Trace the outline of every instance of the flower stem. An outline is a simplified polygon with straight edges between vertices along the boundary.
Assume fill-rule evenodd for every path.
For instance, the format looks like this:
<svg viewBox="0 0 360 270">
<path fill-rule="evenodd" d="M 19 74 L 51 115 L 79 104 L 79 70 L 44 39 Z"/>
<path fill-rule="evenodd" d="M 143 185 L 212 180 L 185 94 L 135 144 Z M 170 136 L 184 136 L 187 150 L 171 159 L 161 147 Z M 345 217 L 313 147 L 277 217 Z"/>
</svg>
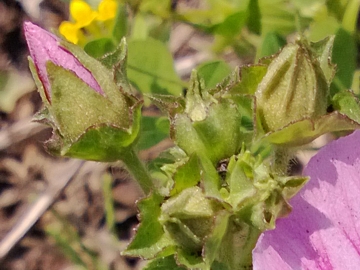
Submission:
<svg viewBox="0 0 360 270">
<path fill-rule="evenodd" d="M 129 171 L 138 183 L 142 189 L 146 196 L 147 195 L 152 191 L 150 190 L 154 190 L 154 184 L 147 170 L 144 165 L 140 160 L 136 153 L 135 153 L 133 149 L 132 149 L 128 151 L 127 151 L 123 154 L 122 159 L 121 159 Z"/>
<path fill-rule="evenodd" d="M 280 175 L 287 175 L 288 171 L 290 156 L 291 158 L 291 153 L 289 149 L 282 147 L 277 147 L 275 150 L 273 168 L 276 173 Z"/>
</svg>

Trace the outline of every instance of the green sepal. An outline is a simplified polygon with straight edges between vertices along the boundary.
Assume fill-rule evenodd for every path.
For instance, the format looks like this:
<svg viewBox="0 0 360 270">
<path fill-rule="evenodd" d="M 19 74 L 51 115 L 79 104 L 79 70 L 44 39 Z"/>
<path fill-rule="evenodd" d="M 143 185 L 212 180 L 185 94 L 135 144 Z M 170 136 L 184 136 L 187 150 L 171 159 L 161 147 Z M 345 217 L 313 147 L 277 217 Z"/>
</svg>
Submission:
<svg viewBox="0 0 360 270">
<path fill-rule="evenodd" d="M 42 83 L 37 73 L 37 70 L 35 65 L 31 57 L 28 57 L 29 65 L 30 70 L 34 79 L 37 89 L 37 90 L 40 95 L 45 107 L 47 107 L 51 104 L 50 103 L 48 99 L 45 94 L 46 93 Z"/>
<path fill-rule="evenodd" d="M 320 65 L 321 69 L 323 72 L 327 81 L 329 87 L 335 75 L 336 69 L 336 65 L 332 64 L 331 61 L 333 47 L 335 36 L 330 36 L 318 42 L 310 44 L 312 50 Z"/>
<path fill-rule="evenodd" d="M 174 181 L 174 176 L 178 170 L 183 171 L 183 167 L 187 168 L 189 166 L 185 164 L 187 164 L 189 160 L 189 157 L 187 157 L 185 152 L 178 147 L 172 147 L 161 153 L 156 159 L 149 163 L 149 167 L 151 171 L 152 178 L 157 182 L 157 188 L 158 192 L 164 196 L 169 196 L 172 192 L 176 192 L 177 188 L 174 189 L 175 182 Z M 193 181 L 190 179 L 184 179 L 185 181 L 190 180 L 189 182 Z M 182 188 L 181 181 L 180 182 L 180 188 Z M 180 172 L 180 178 L 182 179 L 181 174 Z M 196 178 L 196 175 L 191 176 Z"/>
<path fill-rule="evenodd" d="M 360 124 L 352 119 L 348 116 L 342 113 L 336 111 L 329 114 L 319 117 L 315 119 L 304 119 L 290 124 L 277 131 L 268 133 L 261 139 L 270 143 L 289 147 L 296 146 L 300 146 L 309 143 L 315 139 L 323 134 L 330 132 L 343 131 L 351 131 L 360 128 Z"/>
<path fill-rule="evenodd" d="M 257 192 L 257 191 L 254 185 L 254 176 L 252 171 L 254 164 L 253 158 L 249 152 L 242 152 L 242 153 L 236 156 L 232 156 L 229 161 L 227 169 L 227 174 L 225 180 L 227 184 L 229 192 L 228 198 L 224 199 L 233 207 L 234 210 L 244 207 L 242 203 L 246 202 L 246 199 L 252 198 Z"/>
<path fill-rule="evenodd" d="M 185 114 L 178 115 L 175 117 L 173 127 L 175 135 L 174 139 L 178 146 L 182 148 L 188 155 L 195 153 L 200 156 L 206 155 L 214 164 L 222 159 L 226 158 L 238 152 L 240 148 L 241 137 L 240 126 L 242 119 L 241 115 L 236 105 L 226 100 L 222 100 L 217 104 L 211 104 L 207 109 L 207 117 L 201 121 L 193 121 Z"/>
<path fill-rule="evenodd" d="M 185 109 L 185 101 L 183 98 L 170 95 L 153 94 L 151 95 L 144 95 L 147 97 L 161 110 L 166 113 L 169 114 L 170 118 L 175 116 L 175 114 L 183 112 Z"/>
<path fill-rule="evenodd" d="M 206 270 L 210 268 L 207 268 L 205 263 L 202 257 L 197 253 L 192 252 L 188 252 L 188 250 L 180 249 L 179 249 L 176 254 L 175 257 L 177 263 L 186 267 L 189 269 Z"/>
<path fill-rule="evenodd" d="M 206 239 L 205 244 L 203 249 L 203 253 L 204 261 L 207 267 L 207 269 L 211 269 L 211 266 L 218 257 L 219 251 L 222 247 L 224 237 L 227 231 L 229 219 L 231 215 L 228 211 L 223 210 L 219 212 L 214 218 L 214 225 L 212 231 Z M 225 268 L 215 268 L 218 269 L 227 269 Z"/>
<path fill-rule="evenodd" d="M 269 171 L 268 167 L 263 164 L 256 169 L 255 174 L 254 185 L 257 190 L 257 195 L 241 209 L 237 213 L 241 218 L 249 223 L 254 227 L 261 231 L 263 231 L 275 228 L 275 223 L 277 219 L 288 215 L 291 211 L 291 207 L 289 201 L 306 183 L 309 179 L 308 177 L 296 176 L 293 177 L 289 176 L 272 175 Z"/>
<path fill-rule="evenodd" d="M 261 233 L 262 232 L 244 222 L 233 215 L 233 216 L 228 217 L 227 224 L 223 220 L 218 226 L 220 231 L 218 236 L 221 238 L 221 242 L 216 251 L 215 259 L 210 269 L 221 270 L 241 270 L 252 269 L 252 252 Z"/>
<path fill-rule="evenodd" d="M 125 256 L 129 256 L 140 257 L 144 259 L 152 259 L 156 257 L 165 257 L 175 253 L 175 243 L 164 230 L 162 224 L 158 221 L 161 214 L 161 210 L 160 206 L 164 199 L 162 196 L 154 193 L 148 197 L 141 200 L 137 203 L 140 213 L 140 223 L 136 231 L 136 234 L 129 245 L 127 247 L 121 254 Z"/>
<path fill-rule="evenodd" d="M 76 45 L 63 40 L 60 43 L 60 45 L 72 53 L 86 69 L 88 69 L 94 77 L 104 92 L 106 97 L 116 102 L 120 102 L 119 105 L 124 103 L 118 100 L 122 96 L 120 91 L 114 80 L 112 72 L 109 72 L 109 69 L 104 66 L 101 62 L 94 58 L 89 56 L 83 49 Z M 122 45 L 120 44 L 119 48 L 122 49 Z"/>
<path fill-rule="evenodd" d="M 99 60 L 104 66 L 112 72 L 113 80 L 117 86 L 122 88 L 125 92 L 129 93 L 133 92 L 128 81 L 127 76 L 127 43 L 125 38 L 122 38 L 120 43 L 115 50 L 102 56 Z"/>
<path fill-rule="evenodd" d="M 51 62 L 47 62 L 47 69 L 51 86 L 51 105 L 48 107 L 50 112 L 56 120 L 56 123 L 60 133 L 66 140 L 73 141 L 79 136 L 88 128 L 95 125 L 106 124 L 124 128 L 128 128 L 130 123 L 130 118 L 128 106 L 124 94 L 117 89 L 118 93 L 110 96 L 104 96 L 96 92 L 72 72 L 55 65 Z M 116 86 L 111 86 L 115 88 Z"/>
<path fill-rule="evenodd" d="M 220 208 L 220 203 L 212 199 L 206 198 L 204 193 L 199 187 L 195 186 L 184 190 L 177 195 L 167 200 L 161 207 L 162 212 L 160 220 L 166 230 L 177 245 L 188 252 L 200 252 L 204 243 L 205 238 L 211 231 L 213 224 L 213 217 Z"/>
<path fill-rule="evenodd" d="M 343 114 L 344 114 L 350 118 L 358 123 L 360 123 L 360 108 L 359 101 L 355 94 L 350 90 L 339 91 L 333 98 L 332 101 L 333 109 L 338 111 Z"/>
<path fill-rule="evenodd" d="M 246 151 L 244 146 L 242 152 L 236 156 L 231 157 L 227 166 L 226 185 L 224 185 L 222 192 L 225 201 L 231 205 L 232 210 L 245 222 L 261 231 L 274 228 L 276 219 L 285 215 L 291 210 L 288 200 L 298 192 L 308 179 L 307 177 L 293 177 L 281 176 L 274 173 L 266 162 L 254 157 L 250 151 Z"/>
<path fill-rule="evenodd" d="M 187 268 L 183 266 L 179 266 L 176 261 L 173 255 L 171 256 L 164 257 L 160 258 L 157 258 L 149 262 L 149 264 L 147 264 L 143 270 L 170 270 L 168 269 L 175 270 L 186 270 Z"/>
<path fill-rule="evenodd" d="M 195 186 L 199 183 L 201 177 L 201 173 L 199 161 L 197 156 L 195 155 L 191 155 L 186 163 L 178 167 L 176 171 L 173 176 L 174 182 L 174 186 L 170 194 L 171 196 L 175 195 L 188 188 Z"/>
<path fill-rule="evenodd" d="M 131 145 L 136 141 L 137 133 L 139 129 L 139 126 L 134 126 L 128 131 L 120 128 L 102 125 L 104 126 L 92 127 L 85 131 L 84 134 L 79 137 L 78 140 L 71 143 L 68 148 L 64 144 L 58 152 L 55 143 L 55 146 L 52 141 L 47 142 L 46 145 L 49 151 L 60 155 L 88 160 L 107 162 L 112 162 L 121 159 L 125 151 L 129 151 L 132 147 Z M 136 122 L 140 122 L 140 113 Z"/>
<path fill-rule="evenodd" d="M 231 94 L 248 94 L 253 95 L 256 91 L 259 84 L 267 72 L 268 66 L 264 64 L 257 64 L 259 65 L 244 66 L 240 68 L 239 72 L 239 80 L 234 82 L 230 87 L 228 91 Z"/>
</svg>

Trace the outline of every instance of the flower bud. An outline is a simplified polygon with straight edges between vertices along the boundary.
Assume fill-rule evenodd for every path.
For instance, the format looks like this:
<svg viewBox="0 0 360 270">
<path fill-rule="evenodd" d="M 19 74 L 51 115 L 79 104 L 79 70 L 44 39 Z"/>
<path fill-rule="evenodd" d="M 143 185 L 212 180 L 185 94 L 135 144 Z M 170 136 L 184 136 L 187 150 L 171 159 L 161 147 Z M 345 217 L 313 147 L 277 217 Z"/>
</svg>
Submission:
<svg viewBox="0 0 360 270">
<path fill-rule="evenodd" d="M 49 123 L 54 129 L 54 136 L 47 144 L 49 150 L 57 154 L 86 159 L 106 161 L 117 160 L 124 149 L 131 145 L 136 138 L 139 130 L 140 112 L 140 103 L 134 98 L 124 93 L 116 84 L 112 71 L 74 45 L 60 40 L 50 33 L 29 22 L 24 23 L 25 36 L 30 50 L 30 68 L 46 108 L 37 119 Z"/>
<path fill-rule="evenodd" d="M 194 70 L 191 80 L 191 85 L 185 99 L 185 106 L 184 110 L 175 114 L 172 121 L 172 135 L 177 145 L 185 151 L 189 155 L 194 153 L 201 157 L 205 156 L 214 164 L 239 152 L 241 145 L 241 138 L 240 125 L 242 118 L 238 104 L 231 99 L 224 97 L 219 93 L 212 94 L 203 87 L 201 80 Z"/>
<path fill-rule="evenodd" d="M 159 219 L 163 225 L 165 230 L 167 231 L 176 244 L 190 252 L 200 252 L 204 243 L 205 238 L 209 235 L 213 226 L 213 218 L 217 211 L 221 209 L 219 203 L 212 199 L 206 198 L 200 187 L 192 187 L 187 189 L 186 189 L 176 196 L 169 199 L 161 206 L 162 213 Z"/>
<path fill-rule="evenodd" d="M 257 110 L 263 129 L 265 133 L 278 130 L 289 124 L 306 118 L 313 119 L 326 114 L 328 102 L 329 88 L 327 80 L 316 57 L 308 46 L 299 40 L 294 44 L 287 45 L 272 61 L 269 66 L 266 74 L 259 85 L 255 94 L 257 103 Z"/>
<path fill-rule="evenodd" d="M 30 22 L 25 22 L 24 25 L 25 36 L 27 41 L 31 57 L 34 62 L 38 76 L 43 85 L 46 97 L 50 103 L 51 101 L 51 87 L 46 66 L 46 62 L 50 61 L 56 65 L 73 72 L 90 87 L 100 94 L 104 94 L 104 93 L 100 86 L 90 71 L 84 67 L 74 55 L 64 47 L 60 46 L 59 45 L 60 40 L 54 35 L 35 25 Z"/>
</svg>

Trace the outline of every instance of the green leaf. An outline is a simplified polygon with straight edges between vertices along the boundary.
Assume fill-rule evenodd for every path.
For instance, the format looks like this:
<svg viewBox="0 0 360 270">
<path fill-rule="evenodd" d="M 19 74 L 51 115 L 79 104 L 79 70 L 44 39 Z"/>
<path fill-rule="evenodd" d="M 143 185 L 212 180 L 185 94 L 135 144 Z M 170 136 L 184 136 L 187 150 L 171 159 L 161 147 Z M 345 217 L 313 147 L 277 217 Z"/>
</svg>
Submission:
<svg viewBox="0 0 360 270">
<path fill-rule="evenodd" d="M 249 14 L 245 11 L 239 11 L 228 16 L 222 23 L 218 25 L 214 28 L 213 33 L 216 34 L 226 37 L 231 38 L 233 38 L 240 33 L 241 30 L 245 25 L 247 21 L 248 15 Z"/>
<path fill-rule="evenodd" d="M 141 11 L 145 13 L 148 12 L 154 13 L 156 15 L 163 18 L 167 18 L 170 17 L 171 13 L 171 1 L 169 0 L 163 0 L 160 6 L 158 0 L 148 0 L 146 1 L 141 1 L 140 8 Z"/>
<path fill-rule="evenodd" d="M 128 16 L 127 11 L 127 7 L 126 5 L 122 3 L 118 3 L 118 9 L 117 14 L 115 19 L 113 28 L 112 33 L 113 38 L 119 43 L 123 37 L 127 36 L 128 29 L 128 24 L 127 20 Z"/>
<path fill-rule="evenodd" d="M 223 61 L 221 61 L 215 60 L 217 61 L 212 61 L 204 63 L 197 67 L 197 71 L 199 76 L 203 79 L 205 84 L 205 88 L 209 89 L 213 88 L 227 76 L 231 73 L 231 69 L 228 64 Z"/>
<path fill-rule="evenodd" d="M 325 0 L 290 0 L 291 4 L 295 6 L 301 16 L 312 18 L 316 16 L 324 6 L 327 1 Z"/>
<path fill-rule="evenodd" d="M 320 16 L 319 18 L 315 17 L 313 22 L 309 25 L 308 35 L 307 36 L 310 41 L 318 41 L 323 39 L 330 35 L 335 35 L 340 26 L 340 24 L 335 17 L 334 17 L 327 14 L 324 16 Z"/>
<path fill-rule="evenodd" d="M 270 56 L 276 53 L 286 44 L 286 40 L 281 36 L 275 32 L 268 32 L 263 38 L 261 45 L 259 48 L 257 52 L 257 59 L 268 56 Z"/>
<path fill-rule="evenodd" d="M 331 96 L 335 95 L 335 94 L 341 90 L 349 89 L 351 87 L 354 71 L 355 73 L 356 66 L 357 52 L 354 37 L 348 32 L 341 27 L 337 32 L 335 38 L 333 48 L 332 61 L 337 67 L 337 72 L 332 85 L 331 86 Z"/>
<path fill-rule="evenodd" d="M 88 42 L 84 47 L 84 49 L 86 53 L 95 58 L 97 58 L 101 57 L 107 53 L 112 52 L 116 47 L 112 39 L 108 38 L 101 38 Z"/>
<path fill-rule="evenodd" d="M 183 84 L 177 75 L 174 69 L 172 56 L 165 45 L 159 41 L 150 38 L 146 40 L 133 40 L 129 42 L 128 51 L 128 69 L 127 71 L 130 82 L 143 93 L 171 94 L 176 96 L 182 94 Z"/>
<path fill-rule="evenodd" d="M 186 270 L 187 268 L 177 265 L 174 256 L 166 256 L 168 257 L 158 258 L 156 259 L 151 261 L 143 270 Z"/>
<path fill-rule="evenodd" d="M 288 1 L 284 0 L 260 0 L 259 4 L 261 16 L 262 34 L 265 35 L 269 32 L 276 32 L 283 36 L 287 35 L 291 33 L 295 30 L 295 10 L 294 6 L 289 5 Z"/>
<path fill-rule="evenodd" d="M 141 127 L 142 127 L 140 134 L 139 140 L 137 144 L 137 149 L 142 150 L 147 149 L 155 145 L 163 140 L 169 136 L 169 122 L 167 118 L 161 117 L 151 117 L 143 116 L 142 119 Z"/>
<path fill-rule="evenodd" d="M 129 256 L 138 256 L 147 259 L 152 259 L 158 256 L 166 256 L 172 254 L 172 250 L 174 246 L 174 243 L 164 231 L 163 228 L 158 219 L 159 219 L 161 212 L 160 206 L 163 200 L 162 196 L 155 194 L 153 194 L 148 197 L 139 201 L 137 205 L 140 211 L 140 221 L 141 221 L 136 234 L 132 241 L 128 246 L 125 251 L 122 252 L 122 255 Z"/>
<path fill-rule="evenodd" d="M 348 1 L 346 0 L 329 0 L 325 2 L 328 9 L 332 16 L 336 17 L 338 21 L 341 21 L 343 18 L 344 13 L 346 8 L 346 6 L 348 3 Z"/>
<path fill-rule="evenodd" d="M 352 92 L 348 91 L 341 91 L 334 96 L 333 99 L 332 103 L 335 110 L 337 110 L 343 114 L 347 115 L 349 118 L 357 122 L 358 123 L 360 123 L 360 109 L 359 102 L 356 96 Z"/>
<path fill-rule="evenodd" d="M 259 4 L 259 0 L 251 0 L 249 1 L 248 12 L 248 18 L 247 25 L 249 30 L 254 33 L 260 35 L 261 33 L 261 14 Z"/>
<path fill-rule="evenodd" d="M 134 17 L 132 25 L 131 34 L 131 36 L 130 36 L 132 40 L 144 40 L 148 38 L 149 36 L 149 25 L 147 22 L 146 18 L 146 14 L 138 12 Z"/>
</svg>

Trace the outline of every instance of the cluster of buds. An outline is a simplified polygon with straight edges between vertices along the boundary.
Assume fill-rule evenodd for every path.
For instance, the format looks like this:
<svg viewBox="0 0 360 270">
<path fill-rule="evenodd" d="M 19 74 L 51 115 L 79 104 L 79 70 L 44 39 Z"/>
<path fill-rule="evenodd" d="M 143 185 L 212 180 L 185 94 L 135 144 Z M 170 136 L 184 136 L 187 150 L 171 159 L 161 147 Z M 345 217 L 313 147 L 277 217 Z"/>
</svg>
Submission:
<svg viewBox="0 0 360 270">
<path fill-rule="evenodd" d="M 192 73 L 190 85 L 185 97 L 153 95 L 152 100 L 169 114 L 171 126 L 170 135 L 176 145 L 175 149 L 183 154 L 172 167 L 171 174 L 162 167 L 162 171 L 168 183 L 160 188 L 147 179 L 143 186 L 149 196 L 138 203 L 144 218 L 135 237 L 124 254 L 140 256 L 149 259 L 176 258 L 178 263 L 192 269 L 246 269 L 252 266 L 251 253 L 259 236 L 263 231 L 274 228 L 276 219 L 286 215 L 292 210 L 288 202 L 307 181 L 307 177 L 290 177 L 279 174 L 262 155 L 257 156 L 253 145 L 270 145 L 283 148 L 304 145 L 324 133 L 341 130 L 352 130 L 360 127 L 359 123 L 340 111 L 327 112 L 329 107 L 341 107 L 341 95 L 334 102 L 329 95 L 329 88 L 334 72 L 334 67 L 329 61 L 333 39 L 329 38 L 316 44 L 307 44 L 303 39 L 287 46 L 278 54 L 256 66 L 244 68 L 240 76 L 236 72 L 214 89 L 206 89 L 196 70 Z M 47 143 L 48 150 L 59 155 L 99 161 L 116 161 L 124 156 L 131 157 L 140 130 L 141 110 L 141 101 L 130 94 L 125 74 L 126 45 L 124 40 L 116 51 L 96 60 L 75 45 L 62 40 L 28 22 L 23 25 L 30 52 L 30 67 L 46 108 L 36 118 L 53 126 L 53 136 Z M 90 21 L 102 17 L 90 10 Z M 141 172 L 138 181 L 149 176 Z M 71 2 L 81 5 L 81 0 Z M 138 164 L 129 164 L 133 169 Z"/>
</svg>

